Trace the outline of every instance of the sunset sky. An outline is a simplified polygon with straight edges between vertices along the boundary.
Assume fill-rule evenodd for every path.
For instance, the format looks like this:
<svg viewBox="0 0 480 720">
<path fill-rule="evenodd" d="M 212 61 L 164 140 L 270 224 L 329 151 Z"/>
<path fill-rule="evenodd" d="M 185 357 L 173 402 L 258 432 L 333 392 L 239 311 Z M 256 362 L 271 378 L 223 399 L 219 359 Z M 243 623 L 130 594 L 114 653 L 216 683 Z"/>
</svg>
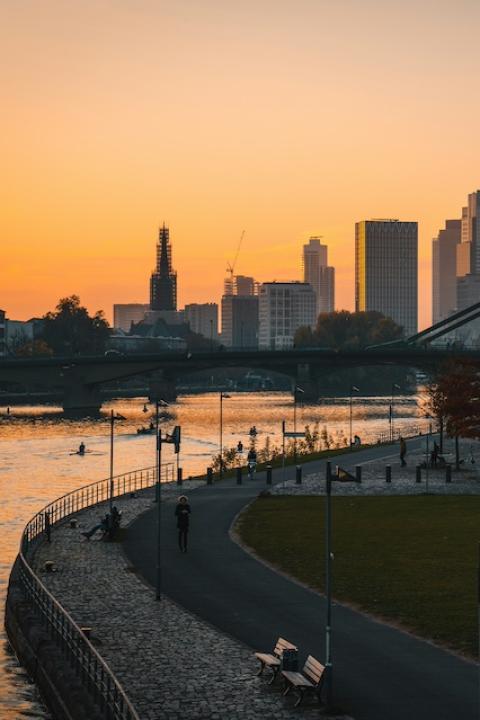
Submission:
<svg viewBox="0 0 480 720">
<path fill-rule="evenodd" d="M 354 222 L 373 217 L 418 220 L 420 252 L 420 326 L 431 323 L 431 240 L 447 218 L 459 217 L 467 195 L 480 187 L 479 99 L 480 57 L 478 46 L 480 2 L 473 0 L 130 0 L 3 0 L 0 6 L 1 118 L 0 306 L 12 319 L 26 319 L 52 309 L 60 297 L 76 292 L 91 311 L 103 308 L 111 321 L 113 302 L 147 302 L 149 275 L 153 267 L 158 225 L 165 221 L 170 227 L 180 304 L 219 300 L 227 262 L 232 259 L 243 228 L 246 232 L 236 271 L 263 280 L 301 278 L 301 247 L 311 234 L 321 234 L 331 250 L 329 260 L 337 269 L 337 308 L 353 309 Z"/>
</svg>

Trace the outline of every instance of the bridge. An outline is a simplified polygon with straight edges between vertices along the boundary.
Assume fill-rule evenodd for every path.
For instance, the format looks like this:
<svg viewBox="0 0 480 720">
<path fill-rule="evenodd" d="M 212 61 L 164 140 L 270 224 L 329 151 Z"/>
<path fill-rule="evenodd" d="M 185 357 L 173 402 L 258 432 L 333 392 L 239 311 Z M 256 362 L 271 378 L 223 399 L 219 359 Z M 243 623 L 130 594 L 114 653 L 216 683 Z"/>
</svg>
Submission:
<svg viewBox="0 0 480 720">
<path fill-rule="evenodd" d="M 143 374 L 155 374 L 161 378 L 155 382 L 154 395 L 167 398 L 178 379 L 200 370 L 227 367 L 241 367 L 280 372 L 292 378 L 292 384 L 299 382 L 305 392 L 305 398 L 316 400 L 319 396 L 318 385 L 323 374 L 334 369 L 365 366 L 401 366 L 431 372 L 453 358 L 467 358 L 480 364 L 480 349 L 433 348 L 426 346 L 411 345 L 404 341 L 358 350 L 337 350 L 317 348 L 302 348 L 282 351 L 260 350 L 220 350 L 208 352 L 168 352 L 144 355 L 121 355 L 83 356 L 5 360 L 0 360 L 0 383 L 40 384 L 63 392 L 63 410 L 68 414 L 97 414 L 101 407 L 100 387 L 104 383 Z"/>
</svg>

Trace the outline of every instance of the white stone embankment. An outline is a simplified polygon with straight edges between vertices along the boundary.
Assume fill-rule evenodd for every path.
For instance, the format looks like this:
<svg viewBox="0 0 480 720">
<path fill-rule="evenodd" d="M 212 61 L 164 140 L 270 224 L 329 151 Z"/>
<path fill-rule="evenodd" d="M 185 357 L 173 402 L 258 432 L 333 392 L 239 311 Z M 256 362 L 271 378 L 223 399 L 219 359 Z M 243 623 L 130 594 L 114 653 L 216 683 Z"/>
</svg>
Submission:
<svg viewBox="0 0 480 720">
<path fill-rule="evenodd" d="M 293 698 L 282 698 L 280 682 L 268 687 L 265 679 L 255 676 L 258 664 L 247 647 L 217 630 L 164 597 L 160 602 L 155 601 L 154 590 L 137 577 L 122 551 L 121 543 L 101 541 L 100 537 L 86 541 L 81 532 L 97 523 L 103 509 L 99 507 L 78 514 L 78 527 L 73 529 L 68 521 L 53 530 L 51 544 L 44 543 L 35 554 L 32 564 L 42 580 L 70 613 L 79 625 L 92 627 L 92 640 L 119 680 L 142 720 L 292 720 L 300 717 L 308 720 L 319 717 L 318 704 L 312 700 L 293 710 Z M 126 526 L 152 505 L 153 491 L 148 491 L 135 498 L 119 499 L 115 504 L 123 512 L 122 525 Z M 180 490 L 174 485 L 162 487 L 162 500 L 174 503 Z M 184 493 L 201 492 L 196 481 L 184 483 Z M 43 569 L 46 560 L 53 560 L 57 572 L 47 574 Z"/>
</svg>

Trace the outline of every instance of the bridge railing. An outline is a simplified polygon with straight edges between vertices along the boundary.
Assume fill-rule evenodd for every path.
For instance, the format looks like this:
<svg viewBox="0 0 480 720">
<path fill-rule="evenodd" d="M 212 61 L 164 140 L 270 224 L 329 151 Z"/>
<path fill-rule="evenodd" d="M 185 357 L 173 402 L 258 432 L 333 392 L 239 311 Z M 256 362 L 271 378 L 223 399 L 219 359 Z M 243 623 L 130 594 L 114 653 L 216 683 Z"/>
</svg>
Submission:
<svg viewBox="0 0 480 720">
<path fill-rule="evenodd" d="M 66 494 L 45 506 L 27 524 L 22 535 L 19 554 L 16 561 L 17 576 L 24 593 L 40 614 L 52 637 L 79 676 L 107 720 L 140 720 L 113 672 L 68 612 L 45 586 L 29 564 L 27 556 L 31 544 L 56 524 L 80 511 L 131 493 L 154 486 L 156 482 L 156 466 L 126 473 L 93 483 Z M 161 483 L 174 480 L 174 463 L 161 465 Z"/>
</svg>

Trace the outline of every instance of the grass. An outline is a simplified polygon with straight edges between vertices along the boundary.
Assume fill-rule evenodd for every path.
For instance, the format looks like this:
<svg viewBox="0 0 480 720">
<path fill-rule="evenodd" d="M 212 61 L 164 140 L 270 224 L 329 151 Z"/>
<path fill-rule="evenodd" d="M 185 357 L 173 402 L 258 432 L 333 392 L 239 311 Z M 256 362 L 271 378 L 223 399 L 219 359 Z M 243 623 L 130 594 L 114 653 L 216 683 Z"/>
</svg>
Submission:
<svg viewBox="0 0 480 720">
<path fill-rule="evenodd" d="M 422 495 L 403 497 L 332 497 L 333 594 L 336 599 L 410 630 L 419 635 L 470 657 L 478 655 L 477 624 L 477 551 L 479 539 L 480 496 L 430 496 Z M 269 562 L 311 587 L 324 591 L 324 497 L 271 496 L 257 499 L 239 519 L 237 529 L 244 543 Z"/>
</svg>

